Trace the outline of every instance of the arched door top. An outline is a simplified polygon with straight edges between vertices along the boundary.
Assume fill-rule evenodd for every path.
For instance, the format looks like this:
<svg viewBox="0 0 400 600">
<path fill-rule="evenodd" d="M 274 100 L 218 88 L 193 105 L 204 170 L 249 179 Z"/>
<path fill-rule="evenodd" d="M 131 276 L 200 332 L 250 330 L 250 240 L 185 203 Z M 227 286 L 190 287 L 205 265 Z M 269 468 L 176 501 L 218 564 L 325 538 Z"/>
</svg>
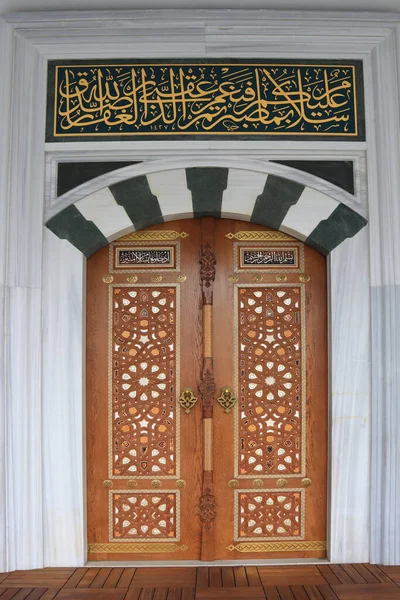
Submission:
<svg viewBox="0 0 400 600">
<path fill-rule="evenodd" d="M 367 219 L 348 204 L 353 204 L 349 194 L 330 184 L 308 175 L 308 185 L 298 176 L 294 179 L 297 170 L 267 163 L 267 168 L 256 170 L 222 166 L 191 166 L 154 171 L 154 165 L 150 166 L 147 173 L 136 174 L 131 166 L 98 178 L 90 183 L 90 187 L 86 184 L 67 193 L 74 201 L 46 222 L 46 226 L 61 239 L 66 239 L 88 257 L 92 254 L 124 234 L 175 219 L 211 216 L 219 218 L 236 218 L 283 231 L 305 242 L 326 255 L 346 239 L 353 236 L 367 224 Z"/>
</svg>

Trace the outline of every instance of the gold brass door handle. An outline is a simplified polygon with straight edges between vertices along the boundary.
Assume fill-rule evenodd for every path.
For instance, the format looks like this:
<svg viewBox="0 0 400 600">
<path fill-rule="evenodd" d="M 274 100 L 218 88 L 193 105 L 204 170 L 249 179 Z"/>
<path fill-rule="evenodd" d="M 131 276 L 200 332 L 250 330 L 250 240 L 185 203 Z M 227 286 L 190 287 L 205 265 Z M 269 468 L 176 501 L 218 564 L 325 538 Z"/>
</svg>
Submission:
<svg viewBox="0 0 400 600">
<path fill-rule="evenodd" d="M 189 414 L 191 410 L 196 403 L 198 399 L 194 395 L 193 390 L 190 388 L 186 388 L 182 391 L 181 395 L 178 400 L 179 403 L 184 409 L 187 414 Z"/>
<path fill-rule="evenodd" d="M 230 387 L 223 387 L 222 389 L 221 387 L 220 397 L 217 398 L 218 403 L 223 407 L 226 413 L 229 413 L 237 401 L 237 400 L 234 396 L 232 391 Z"/>
</svg>

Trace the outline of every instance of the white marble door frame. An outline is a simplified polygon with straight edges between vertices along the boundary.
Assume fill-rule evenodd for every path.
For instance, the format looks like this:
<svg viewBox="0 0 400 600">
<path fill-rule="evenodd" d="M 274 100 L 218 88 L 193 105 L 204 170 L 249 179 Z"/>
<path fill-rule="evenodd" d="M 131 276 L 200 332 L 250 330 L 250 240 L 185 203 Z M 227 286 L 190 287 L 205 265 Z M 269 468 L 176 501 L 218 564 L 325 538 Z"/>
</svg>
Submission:
<svg viewBox="0 0 400 600">
<path fill-rule="evenodd" d="M 45 152 L 82 153 L 89 159 L 100 152 L 106 153 L 155 152 L 153 142 L 44 144 L 46 61 L 51 58 L 192 57 L 363 58 L 365 69 L 367 143 L 239 142 L 165 142 L 157 145 L 157 153 L 196 152 L 234 153 L 238 157 L 263 151 L 269 156 L 287 151 L 300 158 L 304 153 L 329 151 L 346 155 L 367 150 L 370 226 L 335 250 L 330 257 L 331 337 L 331 452 L 329 552 L 331 561 L 400 563 L 400 510 L 396 496 L 400 483 L 397 425 L 400 409 L 396 400 L 400 391 L 397 296 L 399 243 L 398 239 L 400 180 L 397 47 L 399 27 L 398 16 L 348 13 L 295 13 L 251 11 L 146 11 L 140 12 L 37 13 L 12 15 L 0 21 L 1 74 L 0 99 L 0 198 L 1 291 L 0 332 L 0 462 L 0 485 L 6 501 L 0 505 L 0 570 L 62 565 L 79 565 L 85 563 L 83 403 L 84 260 L 76 249 L 43 229 Z M 372 359 L 372 396 L 370 392 L 370 355 Z"/>
</svg>

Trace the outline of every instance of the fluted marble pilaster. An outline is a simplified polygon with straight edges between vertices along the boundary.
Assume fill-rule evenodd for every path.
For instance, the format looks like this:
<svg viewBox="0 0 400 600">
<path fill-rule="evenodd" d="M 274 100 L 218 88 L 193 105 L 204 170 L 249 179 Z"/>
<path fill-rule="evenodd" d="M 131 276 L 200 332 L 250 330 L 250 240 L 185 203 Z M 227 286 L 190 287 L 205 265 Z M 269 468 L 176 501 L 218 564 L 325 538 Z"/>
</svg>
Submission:
<svg viewBox="0 0 400 600">
<path fill-rule="evenodd" d="M 370 439 L 371 420 L 370 367 L 370 346 L 369 263 L 368 259 L 369 233 L 366 228 L 356 236 L 340 245 L 330 256 L 330 335 L 331 365 L 330 448 L 329 472 L 330 502 L 328 507 L 330 561 L 335 562 L 369 562 L 370 510 Z"/>
<path fill-rule="evenodd" d="M 43 285 L 43 324 L 42 369 L 43 375 L 42 408 L 43 486 L 43 523 L 44 565 L 49 566 L 81 566 L 85 561 L 84 498 L 84 456 L 85 430 L 84 409 L 84 286 L 85 260 L 81 253 L 67 242 L 58 240 L 51 232 L 46 231 L 44 243 L 44 270 L 46 274 Z"/>
</svg>

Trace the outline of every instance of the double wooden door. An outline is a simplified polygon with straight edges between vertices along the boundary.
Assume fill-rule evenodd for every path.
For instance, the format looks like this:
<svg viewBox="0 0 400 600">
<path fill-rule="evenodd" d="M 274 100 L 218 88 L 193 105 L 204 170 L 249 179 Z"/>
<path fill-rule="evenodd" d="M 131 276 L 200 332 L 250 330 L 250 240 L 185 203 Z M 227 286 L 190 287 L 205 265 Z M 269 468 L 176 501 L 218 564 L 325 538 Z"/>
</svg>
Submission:
<svg viewBox="0 0 400 600">
<path fill-rule="evenodd" d="M 126 236 L 90 257 L 87 268 L 87 507 L 89 560 L 237 560 L 325 556 L 327 420 L 326 267 L 323 255 L 285 234 L 242 222 L 208 218 L 171 222 Z"/>
</svg>

